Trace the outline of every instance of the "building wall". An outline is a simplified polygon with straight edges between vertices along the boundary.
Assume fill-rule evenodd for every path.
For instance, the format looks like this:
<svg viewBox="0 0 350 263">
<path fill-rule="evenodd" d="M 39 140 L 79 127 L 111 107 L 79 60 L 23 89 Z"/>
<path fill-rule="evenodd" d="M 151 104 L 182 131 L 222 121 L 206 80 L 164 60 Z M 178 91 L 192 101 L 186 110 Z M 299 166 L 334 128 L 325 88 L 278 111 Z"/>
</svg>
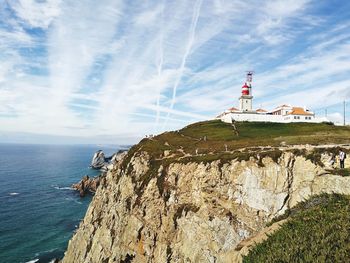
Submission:
<svg viewBox="0 0 350 263">
<path fill-rule="evenodd" d="M 264 114 L 248 113 L 227 113 L 221 117 L 221 121 L 228 123 L 232 123 L 232 120 L 237 121 L 241 121 L 262 122 L 274 122 L 281 123 L 302 122 L 317 123 L 326 122 L 329 120 L 325 118 L 316 118 L 313 116 L 291 115 L 284 116 L 282 115 L 268 115 Z M 307 119 L 304 117 L 311 117 L 311 119 L 307 118 Z"/>
</svg>

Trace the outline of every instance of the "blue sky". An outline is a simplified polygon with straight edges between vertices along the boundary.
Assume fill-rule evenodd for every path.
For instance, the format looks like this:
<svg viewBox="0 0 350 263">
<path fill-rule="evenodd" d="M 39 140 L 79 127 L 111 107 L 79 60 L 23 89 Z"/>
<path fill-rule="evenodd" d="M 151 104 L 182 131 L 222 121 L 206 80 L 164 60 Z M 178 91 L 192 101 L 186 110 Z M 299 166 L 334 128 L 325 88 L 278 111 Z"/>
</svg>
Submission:
<svg viewBox="0 0 350 263">
<path fill-rule="evenodd" d="M 227 108 L 237 106 L 240 89 L 247 70 L 255 70 L 253 82 L 254 106 L 270 109 L 283 103 L 307 107 L 323 116 L 326 108 L 330 119 L 336 122 L 342 120 L 342 102 L 350 98 L 350 1 L 334 1 L 282 0 L 266 1 L 232 0 L 125 1 L 113 0 L 46 0 L 0 0 L 0 141 L 54 142 L 55 138 L 60 142 L 132 143 L 142 136 L 182 127 L 189 123 L 212 118 Z"/>
</svg>

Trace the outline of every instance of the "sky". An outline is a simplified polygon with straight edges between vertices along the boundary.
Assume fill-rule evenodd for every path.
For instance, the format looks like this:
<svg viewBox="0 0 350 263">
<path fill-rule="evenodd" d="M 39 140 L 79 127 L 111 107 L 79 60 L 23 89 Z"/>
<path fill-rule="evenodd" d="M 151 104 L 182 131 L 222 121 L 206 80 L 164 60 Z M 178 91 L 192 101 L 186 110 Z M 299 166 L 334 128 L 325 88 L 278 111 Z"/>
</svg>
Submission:
<svg viewBox="0 0 350 263">
<path fill-rule="evenodd" d="M 190 123 L 213 118 L 226 109 L 238 105 L 238 99 L 247 70 L 254 70 L 253 82 L 254 108 L 262 108 L 270 110 L 279 105 L 284 104 L 307 107 L 319 116 L 327 115 L 333 122 L 341 122 L 343 117 L 343 100 L 347 101 L 347 123 L 350 121 L 350 1 L 342 0 L 169 0 L 146 1 L 126 0 L 0 0 L 0 142 L 53 143 L 96 143 L 129 144 L 135 142 L 147 134 L 157 134 L 164 131 L 178 129 Z"/>
</svg>

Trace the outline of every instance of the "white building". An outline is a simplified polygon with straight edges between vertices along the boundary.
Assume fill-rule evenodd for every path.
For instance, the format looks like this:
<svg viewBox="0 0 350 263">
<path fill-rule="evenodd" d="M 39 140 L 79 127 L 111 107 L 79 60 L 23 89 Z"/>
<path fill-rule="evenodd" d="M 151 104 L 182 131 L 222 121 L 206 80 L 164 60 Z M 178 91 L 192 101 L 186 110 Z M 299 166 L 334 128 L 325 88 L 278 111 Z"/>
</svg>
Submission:
<svg viewBox="0 0 350 263">
<path fill-rule="evenodd" d="M 264 122 L 276 122 L 280 123 L 303 122 L 314 123 L 329 122 L 328 118 L 322 117 L 316 117 L 314 113 L 304 107 L 297 107 L 285 104 L 277 107 L 271 111 L 269 111 L 262 109 L 253 110 L 252 82 L 252 72 L 247 72 L 247 79 L 245 83 L 242 87 L 242 93 L 239 99 L 239 109 L 232 107 L 216 117 L 224 122 L 231 123 L 234 121 L 241 121 Z"/>
</svg>

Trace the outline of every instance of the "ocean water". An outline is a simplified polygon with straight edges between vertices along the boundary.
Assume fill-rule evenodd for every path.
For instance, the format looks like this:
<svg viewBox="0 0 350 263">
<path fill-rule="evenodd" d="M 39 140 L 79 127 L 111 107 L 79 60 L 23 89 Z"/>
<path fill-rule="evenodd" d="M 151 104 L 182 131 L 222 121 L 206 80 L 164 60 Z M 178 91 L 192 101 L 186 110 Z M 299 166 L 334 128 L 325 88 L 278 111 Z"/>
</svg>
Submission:
<svg viewBox="0 0 350 263">
<path fill-rule="evenodd" d="M 83 175 L 96 176 L 99 172 L 88 168 L 95 150 L 102 149 L 108 155 L 117 151 L 119 147 L 83 146 L 35 145 L 0 144 L 0 263 L 25 262 L 33 260 L 33 262 L 49 262 L 54 258 L 61 258 L 73 233 L 82 219 L 91 200 L 91 196 L 80 198 L 78 193 L 70 189 L 71 184 L 79 181 Z"/>
</svg>

